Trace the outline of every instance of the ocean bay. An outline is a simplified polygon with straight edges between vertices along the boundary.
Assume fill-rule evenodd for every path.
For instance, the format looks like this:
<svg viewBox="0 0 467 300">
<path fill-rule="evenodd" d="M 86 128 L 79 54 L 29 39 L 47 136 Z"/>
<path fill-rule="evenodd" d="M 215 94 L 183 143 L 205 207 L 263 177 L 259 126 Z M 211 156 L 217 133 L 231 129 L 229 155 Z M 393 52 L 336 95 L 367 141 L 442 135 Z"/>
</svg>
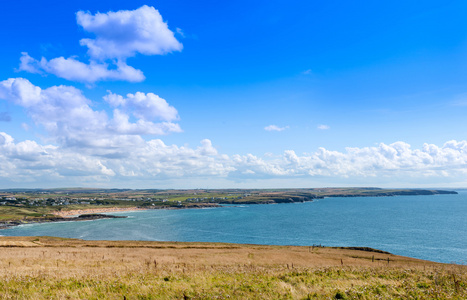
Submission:
<svg viewBox="0 0 467 300">
<path fill-rule="evenodd" d="M 460 191 L 458 195 L 417 196 L 328 198 L 302 203 L 262 205 L 235 205 L 209 209 L 155 210 L 132 212 L 123 212 L 115 215 L 127 215 L 128 219 L 111 219 L 91 221 L 26 225 L 3 230 L 0 234 L 8 236 L 54 236 L 95 240 L 144 240 L 167 241 L 193 241 L 285 245 L 317 245 L 342 247 L 355 246 L 377 248 L 394 254 L 447 263 L 467 263 L 467 219 L 465 215 L 467 208 L 467 193 Z"/>
</svg>

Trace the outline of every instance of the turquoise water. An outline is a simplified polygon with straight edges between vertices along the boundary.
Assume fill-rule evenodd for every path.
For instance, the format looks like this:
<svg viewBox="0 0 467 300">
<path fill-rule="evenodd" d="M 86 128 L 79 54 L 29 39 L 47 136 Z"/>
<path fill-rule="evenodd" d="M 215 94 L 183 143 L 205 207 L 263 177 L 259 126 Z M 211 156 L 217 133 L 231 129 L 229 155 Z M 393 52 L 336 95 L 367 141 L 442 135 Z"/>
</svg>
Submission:
<svg viewBox="0 0 467 300">
<path fill-rule="evenodd" d="M 376 197 L 328 198 L 311 202 L 288 204 L 231 206 L 209 209 L 156 210 L 118 213 L 130 217 L 125 219 L 111 219 L 91 221 L 25 225 L 0 231 L 0 235 L 15 236 L 37 236 L 44 235 L 77 238 L 92 240 L 142 240 L 165 241 L 194 241 L 289 245 L 362 246 L 380 249 L 396 254 L 441 262 L 467 263 L 467 192 L 461 192 L 457 195 Z"/>
</svg>

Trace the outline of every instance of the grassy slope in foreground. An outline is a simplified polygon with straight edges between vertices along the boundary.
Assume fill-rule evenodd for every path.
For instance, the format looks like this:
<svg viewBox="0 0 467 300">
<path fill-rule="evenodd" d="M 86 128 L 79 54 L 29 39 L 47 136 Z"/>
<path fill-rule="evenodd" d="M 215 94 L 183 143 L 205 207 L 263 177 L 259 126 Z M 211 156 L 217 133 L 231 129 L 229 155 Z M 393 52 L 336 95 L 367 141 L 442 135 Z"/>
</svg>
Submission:
<svg viewBox="0 0 467 300">
<path fill-rule="evenodd" d="M 242 245 L 233 244 L 117 241 L 89 241 L 43 237 L 0 237 L 0 294 L 4 298 L 37 299 L 142 299 L 298 299 L 426 299 L 430 298 L 447 299 L 467 299 L 467 266 L 441 264 L 376 252 L 316 247 Z"/>
</svg>

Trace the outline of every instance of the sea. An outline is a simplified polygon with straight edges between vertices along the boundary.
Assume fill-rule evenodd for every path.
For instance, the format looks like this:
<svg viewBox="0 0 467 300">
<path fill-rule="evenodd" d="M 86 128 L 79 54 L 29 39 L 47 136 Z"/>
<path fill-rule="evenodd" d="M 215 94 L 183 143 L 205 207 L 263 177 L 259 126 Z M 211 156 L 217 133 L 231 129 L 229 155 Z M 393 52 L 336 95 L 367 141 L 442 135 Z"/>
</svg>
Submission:
<svg viewBox="0 0 467 300">
<path fill-rule="evenodd" d="M 320 199 L 309 202 L 285 204 L 229 205 L 216 208 L 198 209 L 153 210 L 117 213 L 113 214 L 129 216 L 122 219 L 105 219 L 90 221 L 49 223 L 24 225 L 0 231 L 0 235 L 9 236 L 52 236 L 93 240 L 143 240 L 147 241 L 216 242 L 252 244 L 354 247 L 369 247 L 386 251 L 398 255 L 445 263 L 467 264 L 467 191 L 463 190 L 454 195 L 408 196 L 380 197 L 341 197 Z"/>
</svg>

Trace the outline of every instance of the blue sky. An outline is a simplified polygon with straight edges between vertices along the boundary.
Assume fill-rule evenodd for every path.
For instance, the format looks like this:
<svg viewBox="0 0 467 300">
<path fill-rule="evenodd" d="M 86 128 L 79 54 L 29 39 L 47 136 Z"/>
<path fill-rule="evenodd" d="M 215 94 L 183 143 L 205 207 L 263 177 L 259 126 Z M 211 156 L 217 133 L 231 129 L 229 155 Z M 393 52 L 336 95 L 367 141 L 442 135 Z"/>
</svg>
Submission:
<svg viewBox="0 0 467 300">
<path fill-rule="evenodd" d="M 20 0 L 4 2 L 0 11 L 0 61 L 0 188 L 82 186 L 149 188 L 376 186 L 387 187 L 467 187 L 466 113 L 467 109 L 467 3 L 460 1 L 389 2 L 359 1 L 229 1 L 39 1 Z"/>
</svg>

